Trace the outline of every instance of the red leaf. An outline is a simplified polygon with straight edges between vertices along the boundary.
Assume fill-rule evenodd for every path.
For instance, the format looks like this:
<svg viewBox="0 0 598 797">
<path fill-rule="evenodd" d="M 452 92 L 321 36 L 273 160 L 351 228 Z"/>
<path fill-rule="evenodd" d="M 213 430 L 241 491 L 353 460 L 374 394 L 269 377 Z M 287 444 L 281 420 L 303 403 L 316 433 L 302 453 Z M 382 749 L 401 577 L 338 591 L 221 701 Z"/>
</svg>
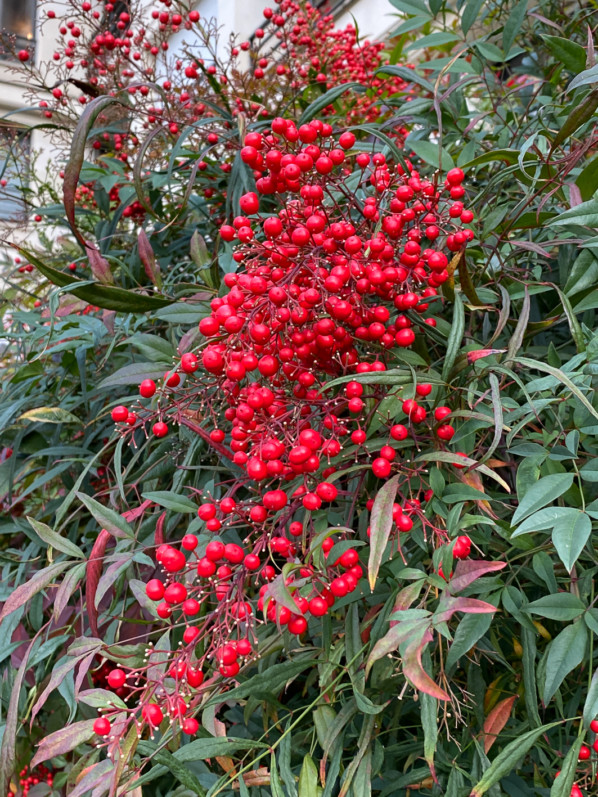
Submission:
<svg viewBox="0 0 598 797">
<path fill-rule="evenodd" d="M 504 353 L 507 350 L 503 349 L 496 349 L 491 348 L 487 349 L 481 349 L 467 352 L 467 360 L 470 365 L 479 359 L 487 357 L 496 354 Z"/>
<path fill-rule="evenodd" d="M 135 520 L 142 516 L 145 511 L 153 502 L 147 498 L 144 502 L 137 507 L 131 510 L 127 510 L 126 512 L 122 513 L 122 516 L 125 521 L 130 522 Z"/>
<path fill-rule="evenodd" d="M 484 748 L 486 755 L 496 739 L 508 721 L 512 708 L 519 696 L 515 695 L 499 702 L 488 715 L 484 723 L 483 730 Z"/>
<path fill-rule="evenodd" d="M 90 267 L 93 275 L 101 284 L 114 285 L 114 279 L 108 262 L 100 253 L 94 244 L 87 242 L 87 251 Z"/>
<path fill-rule="evenodd" d="M 164 535 L 164 528 L 165 522 L 166 512 L 163 512 L 159 518 L 156 525 L 155 534 L 154 541 L 155 539 L 155 545 L 158 546 L 164 543 L 165 540 Z"/>
<path fill-rule="evenodd" d="M 138 250 L 140 259 L 144 267 L 145 273 L 150 281 L 159 288 L 161 287 L 161 277 L 159 264 L 156 263 L 155 256 L 146 232 L 141 228 L 138 234 Z"/>
<path fill-rule="evenodd" d="M 433 639 L 433 633 L 427 628 L 421 639 L 410 645 L 406 648 L 402 658 L 403 672 L 416 689 L 432 696 L 439 700 L 449 701 L 450 697 L 442 688 L 435 683 L 425 671 L 422 664 L 422 656 L 423 650 Z"/>
<path fill-rule="evenodd" d="M 455 573 L 447 588 L 452 592 L 458 592 L 464 589 L 486 573 L 495 572 L 502 569 L 506 566 L 506 562 L 490 562 L 482 560 L 461 560 L 456 564 Z"/>
<path fill-rule="evenodd" d="M 90 629 L 95 636 L 99 635 L 98 631 L 97 618 L 98 614 L 95 605 L 95 597 L 103 566 L 103 559 L 108 541 L 112 539 L 112 535 L 106 530 L 102 529 L 95 542 L 90 554 L 86 569 L 86 603 Z"/>
</svg>

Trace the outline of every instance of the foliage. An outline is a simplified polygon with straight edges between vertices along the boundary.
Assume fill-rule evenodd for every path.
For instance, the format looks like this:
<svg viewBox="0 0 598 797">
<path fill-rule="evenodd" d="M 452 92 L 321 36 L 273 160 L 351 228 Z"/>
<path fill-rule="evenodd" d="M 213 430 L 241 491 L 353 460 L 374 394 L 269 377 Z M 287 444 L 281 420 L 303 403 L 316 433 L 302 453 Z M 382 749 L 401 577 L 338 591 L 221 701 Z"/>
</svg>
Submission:
<svg viewBox="0 0 598 797">
<path fill-rule="evenodd" d="M 460 8 L 435 0 L 392 0 L 401 17 L 387 63 L 372 70 L 402 80 L 373 102 L 381 114 L 351 119 L 356 139 L 332 183 L 305 170 L 312 184 L 322 179 L 334 208 L 368 244 L 351 258 L 364 258 L 379 230 L 357 215 L 358 202 L 396 190 L 408 161 L 441 189 L 450 168 L 465 171 L 463 208 L 474 213 L 473 241 L 447 241 L 447 218 L 434 244 L 451 256 L 445 276 L 431 282 L 427 266 L 406 282 L 424 312 L 416 312 L 400 288 L 360 293 L 364 309 L 384 305 L 393 315 L 380 323 L 417 331 L 410 348 L 354 332 L 355 362 L 384 362 L 384 370 L 346 368 L 352 357 L 328 361 L 308 348 L 299 364 L 332 403 L 365 396 L 365 407 L 322 425 L 332 436 L 365 432 L 305 476 L 308 492 L 326 480 L 342 489 L 328 504 L 305 499 L 297 472 L 281 485 L 289 510 L 273 504 L 268 520 L 239 518 L 228 526 L 220 500 L 228 496 L 243 507 L 279 484 L 252 481 L 230 428 L 240 404 L 231 378 L 190 365 L 180 388 L 164 386 L 187 354 L 214 351 L 210 321 L 233 290 L 245 289 L 238 266 L 250 273 L 266 248 L 251 199 L 240 210 L 252 223 L 230 224 L 257 186 L 262 216 L 276 215 L 297 230 L 297 194 L 292 184 L 268 192 L 268 171 L 241 146 L 272 125 L 278 106 L 259 119 L 229 115 L 214 95 L 223 122 L 209 121 L 228 141 L 210 163 L 185 120 L 148 163 L 142 146 L 138 156 L 140 181 L 109 201 L 119 158 L 83 162 L 84 142 L 94 140 L 93 113 L 108 97 L 93 101 L 77 127 L 65 182 L 64 210 L 88 247 L 63 239 L 28 258 L 54 286 L 39 290 L 42 311 L 14 301 L 0 405 L 3 440 L 0 495 L 12 517 L 2 522 L 3 734 L 0 779 L 26 765 L 51 762 L 54 793 L 98 794 L 145 784 L 156 794 L 290 795 L 500 794 L 575 795 L 592 792 L 592 723 L 598 711 L 593 634 L 597 631 L 593 523 L 598 520 L 596 460 L 598 341 L 595 330 L 597 199 L 596 71 L 588 11 L 550 2 L 485 4 L 470 0 Z M 256 577 L 243 576 L 248 591 L 218 614 L 217 586 L 205 586 L 198 623 L 177 623 L 168 635 L 143 585 L 174 570 L 182 536 L 203 555 L 216 530 L 229 545 L 259 540 L 260 570 L 276 538 L 261 601 Z M 363 577 L 299 635 L 289 630 L 298 591 L 311 601 L 311 581 L 345 553 Z M 360 94 L 338 83 L 322 92 L 307 76 L 286 113 L 302 125 L 323 115 L 337 141 Z M 254 378 L 304 408 L 314 426 L 318 399 L 311 384 L 278 379 L 267 370 Z M 246 634 L 239 600 L 251 601 L 250 650 L 224 662 L 226 641 Z M 187 695 L 191 710 L 157 695 L 165 721 L 149 707 L 148 682 Z M 166 662 L 184 655 L 201 663 L 205 677 L 166 671 Z M 357 165 L 360 152 L 385 157 L 371 183 Z M 93 735 L 99 708 L 112 719 L 111 736 Z M 186 625 L 210 628 L 208 636 L 179 645 Z M 304 265 L 316 255 L 298 238 L 290 255 Z M 400 452 L 389 467 L 375 463 L 387 443 Z M 87 183 L 96 203 L 83 208 L 74 193 Z M 137 399 L 142 380 L 159 383 L 155 396 Z M 404 400 L 415 399 L 428 415 L 419 421 Z M 124 719 L 146 707 L 139 731 Z M 404 211 L 389 203 L 378 207 L 381 218 Z M 406 253 L 403 231 L 394 239 L 397 259 Z M 81 273 L 68 262 L 90 263 L 92 279 Z M 190 717 L 200 722 L 195 734 L 181 733 Z M 43 219 L 60 217 L 56 207 L 39 210 Z M 121 685 L 115 672 L 140 673 Z M 329 269 L 336 251 L 317 256 Z M 144 212 L 123 215 L 135 200 Z M 414 69 L 397 65 L 410 55 Z M 289 521 L 302 524 L 294 538 Z M 219 158 L 231 166 L 218 174 Z"/>
</svg>

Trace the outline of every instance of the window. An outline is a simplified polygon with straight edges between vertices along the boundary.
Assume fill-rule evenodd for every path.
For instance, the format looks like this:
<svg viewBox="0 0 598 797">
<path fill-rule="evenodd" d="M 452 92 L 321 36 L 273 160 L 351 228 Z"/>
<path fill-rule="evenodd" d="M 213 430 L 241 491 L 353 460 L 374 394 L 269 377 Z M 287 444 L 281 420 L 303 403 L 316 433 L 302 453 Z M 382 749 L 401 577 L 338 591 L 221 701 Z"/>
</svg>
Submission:
<svg viewBox="0 0 598 797">
<path fill-rule="evenodd" d="M 24 190 L 26 190 L 30 160 L 30 147 L 29 134 L 16 127 L 0 126 L 0 221 L 17 221 L 24 220 L 27 215 L 26 205 L 24 199 Z"/>
<path fill-rule="evenodd" d="M 35 0 L 0 0 L 0 28 L 4 34 L 14 38 L 16 50 L 31 44 L 35 36 Z"/>
</svg>

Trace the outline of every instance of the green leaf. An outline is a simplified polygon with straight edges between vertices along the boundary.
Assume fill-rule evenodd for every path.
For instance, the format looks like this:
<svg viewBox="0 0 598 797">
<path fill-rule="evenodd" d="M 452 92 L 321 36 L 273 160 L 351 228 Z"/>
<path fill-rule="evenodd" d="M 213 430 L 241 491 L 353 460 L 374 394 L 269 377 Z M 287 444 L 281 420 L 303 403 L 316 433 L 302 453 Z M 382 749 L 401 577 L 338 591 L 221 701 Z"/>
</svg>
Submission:
<svg viewBox="0 0 598 797">
<path fill-rule="evenodd" d="M 546 706 L 568 674 L 583 661 L 586 648 L 588 632 L 586 625 L 581 621 L 566 627 L 551 643 L 546 662 L 543 701 Z"/>
<path fill-rule="evenodd" d="M 558 62 L 563 64 L 567 70 L 576 74 L 582 72 L 586 64 L 586 53 L 583 47 L 570 39 L 553 35 L 541 34 L 549 50 L 555 57 Z"/>
<path fill-rule="evenodd" d="M 552 541 L 561 560 L 570 574 L 573 567 L 591 534 L 592 526 L 590 517 L 580 510 L 574 510 L 575 514 L 569 515 L 555 526 L 552 533 Z"/>
<path fill-rule="evenodd" d="M 134 533 L 132 529 L 122 516 L 113 510 L 101 504 L 93 498 L 82 493 L 76 493 L 77 497 L 87 508 L 101 527 L 116 537 L 120 537 L 125 536 L 130 537 L 134 537 Z"/>
<path fill-rule="evenodd" d="M 165 368 L 164 364 L 156 365 L 155 362 L 136 362 L 123 367 L 119 369 L 109 376 L 105 378 L 97 385 L 97 389 L 105 389 L 125 385 L 134 385 L 138 386 L 143 379 L 152 379 L 156 381 L 162 379 L 165 372 Z"/>
<path fill-rule="evenodd" d="M 28 516 L 27 519 L 39 537 L 55 549 L 75 558 L 85 558 L 84 552 L 76 545 L 69 540 L 63 537 L 54 531 L 48 526 L 40 521 Z"/>
<path fill-rule="evenodd" d="M 550 797 L 570 797 L 573 784 L 579 762 L 579 753 L 583 740 L 583 736 L 578 734 L 578 737 L 568 750 L 559 772 L 552 785 L 550 792 Z"/>
<path fill-rule="evenodd" d="M 568 592 L 562 592 L 555 594 L 547 595 L 532 602 L 524 607 L 524 611 L 542 616 L 552 620 L 565 621 L 570 621 L 578 617 L 585 611 L 586 607 L 579 597 Z"/>
<path fill-rule="evenodd" d="M 579 473 L 582 479 L 587 482 L 594 483 L 598 482 L 598 459 L 592 459 L 587 462 L 579 469 Z"/>
<path fill-rule="evenodd" d="M 384 75 L 395 75 L 400 77 L 409 83 L 414 83 L 419 85 L 427 91 L 434 93 L 434 85 L 416 72 L 406 67 L 394 65 L 386 65 L 379 68 L 374 74 L 375 77 L 380 77 Z"/>
<path fill-rule="evenodd" d="M 195 514 L 197 511 L 197 504 L 185 496 L 171 491 L 155 491 L 151 492 L 146 492 L 142 493 L 142 498 L 152 501 L 166 508 L 176 512 Z"/>
<path fill-rule="evenodd" d="M 484 0 L 468 0 L 461 15 L 461 27 L 464 35 L 466 35 L 476 20 L 484 4 Z"/>
<path fill-rule="evenodd" d="M 308 105 L 303 112 L 298 122 L 298 125 L 305 124 L 315 117 L 324 109 L 333 103 L 348 91 L 353 91 L 361 93 L 365 90 L 365 86 L 358 82 L 346 82 L 333 87 Z"/>
<path fill-rule="evenodd" d="M 448 152 L 438 144 L 425 140 L 413 140 L 409 138 L 405 145 L 406 149 L 412 149 L 420 159 L 436 168 L 441 168 L 444 173 L 454 167 L 454 161 Z"/>
<path fill-rule="evenodd" d="M 583 720 L 585 728 L 589 728 L 591 722 L 598 717 L 598 668 L 594 673 L 586 697 L 583 710 Z"/>
<path fill-rule="evenodd" d="M 481 778 L 471 791 L 470 797 L 480 797 L 514 769 L 515 765 L 524 757 L 540 737 L 549 730 L 560 724 L 559 722 L 553 722 L 522 734 L 504 748 L 492 762 Z"/>
<path fill-rule="evenodd" d="M 598 82 L 598 65 L 596 65 L 579 73 L 571 82 L 568 87 L 568 90 L 571 91 L 583 85 L 590 85 Z"/>
<path fill-rule="evenodd" d="M 460 350 L 462 340 L 465 326 L 465 319 L 463 303 L 459 293 L 456 293 L 453 308 L 453 318 L 442 369 L 442 381 L 447 382 L 457 356 Z"/>
<path fill-rule="evenodd" d="M 298 790 L 298 797 L 318 797 L 318 774 L 316 766 L 311 756 L 307 754 L 304 758 L 299 777 Z"/>
<path fill-rule="evenodd" d="M 175 354 L 172 344 L 166 340 L 156 335 L 144 333 L 137 333 L 125 342 L 132 345 L 148 358 L 149 361 L 153 363 L 157 362 L 164 363 L 171 365 Z"/>
<path fill-rule="evenodd" d="M 540 479 L 527 490 L 519 504 L 512 518 L 512 524 L 514 525 L 525 518 L 558 498 L 570 488 L 573 482 L 573 474 L 566 473 L 548 475 Z"/>
<path fill-rule="evenodd" d="M 456 630 L 453 641 L 448 652 L 445 665 L 447 672 L 450 672 L 462 656 L 466 654 L 482 637 L 488 631 L 493 619 L 493 614 L 467 614 L 461 620 Z"/>
<path fill-rule="evenodd" d="M 521 32 L 521 28 L 527 12 L 528 4 L 527 0 L 520 0 L 513 8 L 503 29 L 502 45 L 505 55 L 509 53 L 517 35 Z"/>
<path fill-rule="evenodd" d="M 181 748 L 174 754 L 177 760 L 182 762 L 195 761 L 200 761 L 218 756 L 226 756 L 242 750 L 261 750 L 268 749 L 268 744 L 250 739 L 231 737 L 210 737 L 196 739 Z"/>
<path fill-rule="evenodd" d="M 137 746 L 137 751 L 154 761 L 158 764 L 166 767 L 175 777 L 178 781 L 200 797 L 206 797 L 207 791 L 190 771 L 180 763 L 180 756 L 172 754 L 164 749 L 156 749 L 156 746 L 146 741 L 140 741 Z M 185 745 L 176 752 L 179 753 L 192 745 Z"/>
<path fill-rule="evenodd" d="M 549 225 L 555 225 L 572 224 L 591 227 L 598 227 L 598 199 L 591 199 L 557 215 L 557 216 L 548 222 Z"/>
<path fill-rule="evenodd" d="M 34 265 L 41 274 L 54 284 L 60 287 L 68 287 L 68 292 L 87 302 L 92 305 L 119 312 L 142 312 L 154 310 L 172 303 L 172 299 L 135 293 L 125 289 L 99 283 L 90 284 L 87 280 L 82 287 L 78 287 L 76 282 L 83 282 L 73 277 L 72 273 L 66 273 L 42 262 L 30 252 L 20 247 L 15 247 Z"/>
<path fill-rule="evenodd" d="M 382 486 L 377 494 L 372 508 L 370 524 L 370 552 L 368 564 L 368 578 L 371 589 L 374 589 L 378 573 L 393 525 L 392 510 L 397 491 L 400 474 L 397 474 Z"/>
<path fill-rule="evenodd" d="M 67 410 L 57 407 L 39 407 L 41 408 L 32 409 L 19 416 L 19 420 L 25 420 L 34 422 L 58 424 L 65 423 L 74 423 L 81 424 L 82 422 L 79 418 Z"/>
<path fill-rule="evenodd" d="M 547 531 L 553 529 L 557 523 L 575 514 L 579 510 L 569 507 L 561 507 L 555 506 L 540 510 L 534 513 L 523 522 L 511 535 L 512 539 L 524 534 L 534 531 Z"/>
</svg>

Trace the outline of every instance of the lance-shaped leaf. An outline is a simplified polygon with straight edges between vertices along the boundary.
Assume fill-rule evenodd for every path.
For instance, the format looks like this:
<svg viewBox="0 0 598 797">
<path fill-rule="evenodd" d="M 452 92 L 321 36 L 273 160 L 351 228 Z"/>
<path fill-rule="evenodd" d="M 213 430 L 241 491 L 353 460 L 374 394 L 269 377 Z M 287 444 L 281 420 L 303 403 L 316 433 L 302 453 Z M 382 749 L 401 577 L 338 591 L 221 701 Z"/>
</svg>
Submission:
<svg viewBox="0 0 598 797">
<path fill-rule="evenodd" d="M 90 629 L 96 637 L 98 634 L 98 624 L 97 626 L 98 613 L 95 604 L 95 598 L 103 567 L 103 561 L 106 548 L 108 541 L 112 539 L 112 535 L 105 529 L 102 529 L 95 542 L 92 548 L 86 569 L 86 601 L 87 613 Z"/>
<path fill-rule="evenodd" d="M 65 168 L 63 186 L 63 197 L 66 216 L 73 231 L 79 242 L 85 247 L 86 243 L 76 226 L 75 215 L 75 196 L 81 169 L 83 164 L 86 148 L 87 138 L 99 114 L 110 105 L 124 103 L 113 97 L 104 95 L 96 98 L 87 104 L 80 117 L 72 138 L 69 159 Z"/>
<path fill-rule="evenodd" d="M 370 524 L 370 554 L 368 564 L 368 576 L 370 587 L 374 589 L 378 573 L 393 525 L 393 505 L 397 492 L 400 474 L 397 474 L 382 486 L 377 494 L 372 508 Z"/>
<path fill-rule="evenodd" d="M 37 572 L 24 583 L 11 592 L 4 604 L 0 616 L 0 622 L 7 616 L 18 609 L 52 582 L 54 578 L 69 567 L 70 562 L 59 562 L 48 566 L 42 570 Z"/>
<path fill-rule="evenodd" d="M 578 621 L 564 629 L 551 643 L 546 662 L 545 671 L 545 679 L 543 695 L 543 703 L 547 704 L 560 686 L 566 676 L 583 661 L 587 644 L 588 631 L 585 623 Z"/>
<path fill-rule="evenodd" d="M 522 759 L 542 735 L 552 728 L 560 724 L 558 721 L 534 729 L 523 734 L 507 745 L 492 762 L 479 781 L 471 791 L 470 797 L 480 797 L 484 794 L 510 772 L 515 767 L 516 763 Z"/>
<path fill-rule="evenodd" d="M 439 700 L 449 701 L 450 697 L 426 672 L 423 667 L 422 660 L 422 655 L 425 648 L 433 639 L 433 632 L 427 627 L 419 640 L 417 639 L 406 646 L 401 648 L 403 673 L 415 688 Z"/>
<path fill-rule="evenodd" d="M 550 791 L 550 797 L 570 797 L 577 770 L 579 763 L 579 751 L 584 740 L 583 735 L 579 735 L 567 752 L 559 773 L 555 778 Z"/>
<path fill-rule="evenodd" d="M 31 517 L 26 518 L 38 536 L 45 542 L 56 550 L 75 558 L 85 558 L 85 555 L 81 549 L 69 540 L 63 537 L 54 531 L 47 525 Z"/>
<path fill-rule="evenodd" d="M 451 619 L 454 613 L 459 612 L 470 614 L 487 614 L 496 612 L 497 608 L 491 604 L 474 598 L 456 597 L 449 596 L 445 593 L 441 599 L 434 615 L 434 624 L 444 623 Z"/>
<path fill-rule="evenodd" d="M 113 762 L 109 759 L 104 759 L 91 767 L 78 782 L 74 789 L 69 792 L 69 797 L 80 797 L 93 789 L 109 783 L 114 766 Z M 104 791 L 108 790 L 107 784 Z"/>
<path fill-rule="evenodd" d="M 85 245 L 92 274 L 101 284 L 108 285 L 114 285 L 114 278 L 109 263 L 100 253 L 96 246 L 89 242 Z"/>
<path fill-rule="evenodd" d="M 22 684 L 29 665 L 28 661 L 35 639 L 32 639 L 17 672 L 11 689 L 9 705 L 5 718 L 5 723 L 0 750 L 0 794 L 7 793 L 11 777 L 14 773 L 14 769 L 16 757 L 16 737 L 19 719 L 19 701 Z"/>
<path fill-rule="evenodd" d="M 483 734 L 484 750 L 486 755 L 505 726 L 509 718 L 513 705 L 519 696 L 515 695 L 502 700 L 498 703 L 487 716 L 483 728 Z"/>
<path fill-rule="evenodd" d="M 374 663 L 378 660 L 397 650 L 402 642 L 408 638 L 423 634 L 424 630 L 429 627 L 430 622 L 429 617 L 418 618 L 398 623 L 390 628 L 388 632 L 382 638 L 377 641 L 369 655 L 366 664 L 365 672 L 367 677 Z"/>
<path fill-rule="evenodd" d="M 151 282 L 159 288 L 161 288 L 162 281 L 160 269 L 159 265 L 156 260 L 151 244 L 145 231 L 142 227 L 138 233 L 138 247 L 139 257 L 143 265 L 146 275 Z"/>
<path fill-rule="evenodd" d="M 79 745 L 91 739 L 94 734 L 93 727 L 95 719 L 90 719 L 77 722 L 60 729 L 42 739 L 34 756 L 30 764 L 32 769 L 40 763 L 73 750 Z"/>
<path fill-rule="evenodd" d="M 55 285 L 62 287 L 68 287 L 68 292 L 92 305 L 119 312 L 142 312 L 155 310 L 173 303 L 171 299 L 138 293 L 115 286 L 102 284 L 98 282 L 90 284 L 88 280 L 84 281 L 76 279 L 71 273 L 66 273 L 43 262 L 29 251 L 21 247 L 11 244 L 16 249 L 47 279 Z"/>
<path fill-rule="evenodd" d="M 447 590 L 453 593 L 460 592 L 485 574 L 497 572 L 506 566 L 506 562 L 492 562 L 481 560 L 459 560 L 455 568 L 454 575 L 447 586 Z"/>
<path fill-rule="evenodd" d="M 106 530 L 112 535 L 116 537 L 134 537 L 133 531 L 124 518 L 116 512 L 83 493 L 77 493 L 77 496 L 90 512 L 102 528 Z"/>
</svg>

